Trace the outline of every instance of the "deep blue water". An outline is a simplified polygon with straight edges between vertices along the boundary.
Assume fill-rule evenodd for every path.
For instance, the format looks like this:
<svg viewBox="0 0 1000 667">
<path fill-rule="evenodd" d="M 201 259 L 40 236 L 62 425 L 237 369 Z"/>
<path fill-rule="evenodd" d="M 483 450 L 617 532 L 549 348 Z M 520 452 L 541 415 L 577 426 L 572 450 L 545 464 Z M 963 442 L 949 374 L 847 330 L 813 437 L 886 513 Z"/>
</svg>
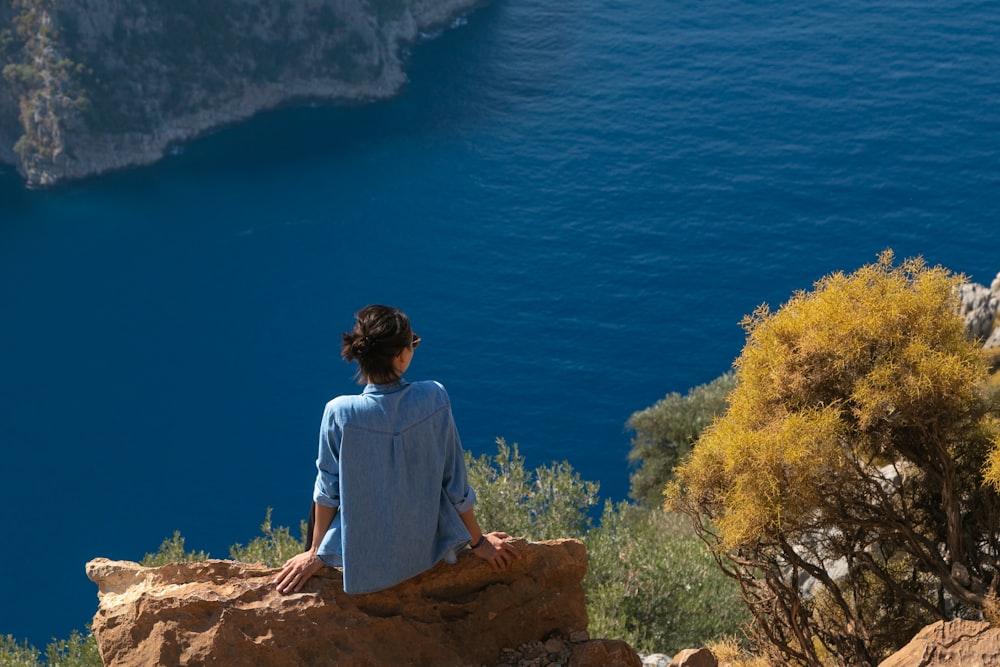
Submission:
<svg viewBox="0 0 1000 667">
<path fill-rule="evenodd" d="M 994 231 L 1000 208 L 1000 11 L 990 2 L 859 0 L 810 2 L 614 0 L 496 0 L 459 27 L 413 48 L 408 90 L 390 102 L 361 107 L 285 109 L 208 136 L 159 164 L 43 192 L 25 191 L 9 168 L 0 175 L 0 406 L 3 601 L 0 605 L 0 631 L 41 645 L 89 622 L 98 600 L 82 568 L 94 556 L 137 560 L 179 529 L 190 547 L 226 557 L 228 545 L 253 538 L 268 506 L 278 524 L 296 525 L 308 505 L 319 416 L 329 396 L 356 390 L 335 346 L 356 308 L 375 301 L 402 306 L 424 340 L 408 377 L 441 379 L 449 389 L 466 449 L 491 453 L 497 435 L 519 443 L 531 466 L 565 458 L 608 499 L 627 496 L 627 416 L 666 395 L 712 380 L 727 369 L 743 345 L 739 320 L 762 301 L 776 306 L 826 273 L 857 268 L 890 246 L 901 257 L 919 255 L 988 284 L 1000 268 Z"/>
</svg>

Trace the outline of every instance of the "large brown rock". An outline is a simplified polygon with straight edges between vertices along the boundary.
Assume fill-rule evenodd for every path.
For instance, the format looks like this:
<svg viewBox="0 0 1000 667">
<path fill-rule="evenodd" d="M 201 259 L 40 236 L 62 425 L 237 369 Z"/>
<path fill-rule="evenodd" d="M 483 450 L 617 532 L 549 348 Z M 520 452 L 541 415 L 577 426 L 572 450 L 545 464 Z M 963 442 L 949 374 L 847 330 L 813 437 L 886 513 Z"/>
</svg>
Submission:
<svg viewBox="0 0 1000 667">
<path fill-rule="evenodd" d="M 940 621 L 924 628 L 904 647 L 881 663 L 879 667 L 995 667 L 1000 665 L 1000 628 L 991 627 L 989 623 L 964 620 Z"/>
<path fill-rule="evenodd" d="M 92 625 L 106 667 L 149 665 L 231 665 L 377 667 L 386 665 L 457 666 L 497 662 L 501 649 L 587 630 L 587 619 L 581 582 L 586 570 L 585 546 L 575 539 L 538 543 L 519 542 L 523 555 L 505 572 L 494 572 L 487 563 L 466 552 L 455 565 L 442 564 L 391 589 L 368 595 L 344 594 L 340 572 L 328 567 L 309 582 L 300 594 L 280 595 L 270 582 L 277 570 L 263 566 L 216 560 L 145 568 L 135 563 L 98 558 L 87 564 L 87 575 L 99 586 L 99 607 Z"/>
</svg>

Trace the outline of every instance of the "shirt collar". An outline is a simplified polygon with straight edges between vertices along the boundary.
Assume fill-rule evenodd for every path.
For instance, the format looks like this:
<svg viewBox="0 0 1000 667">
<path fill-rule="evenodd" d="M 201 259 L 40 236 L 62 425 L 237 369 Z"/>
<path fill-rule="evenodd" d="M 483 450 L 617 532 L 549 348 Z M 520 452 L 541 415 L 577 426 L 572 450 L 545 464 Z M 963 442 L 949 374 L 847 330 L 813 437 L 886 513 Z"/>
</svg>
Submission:
<svg viewBox="0 0 1000 667">
<path fill-rule="evenodd" d="M 379 393 L 379 394 L 392 393 L 400 390 L 409 384 L 404 378 L 401 377 L 393 382 L 382 384 L 378 384 L 370 383 L 366 385 L 362 393 L 364 395 Z"/>
</svg>

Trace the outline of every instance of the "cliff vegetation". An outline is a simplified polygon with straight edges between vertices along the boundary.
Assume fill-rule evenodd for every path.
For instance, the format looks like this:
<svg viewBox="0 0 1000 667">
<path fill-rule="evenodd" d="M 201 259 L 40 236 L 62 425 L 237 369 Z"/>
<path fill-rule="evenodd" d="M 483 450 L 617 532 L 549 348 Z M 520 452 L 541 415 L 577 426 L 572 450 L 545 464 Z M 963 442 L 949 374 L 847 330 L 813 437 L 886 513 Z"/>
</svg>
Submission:
<svg viewBox="0 0 1000 667">
<path fill-rule="evenodd" d="M 815 667 L 879 664 L 908 642 L 926 624 L 957 619 L 996 620 L 1000 545 L 1000 392 L 990 381 L 990 360 L 959 314 L 963 277 L 915 258 L 898 264 L 888 250 L 877 261 L 850 274 L 837 272 L 818 281 L 811 292 L 799 292 L 774 313 L 764 306 L 746 318 L 747 342 L 736 364 L 736 384 L 724 413 L 702 433 L 668 487 L 668 507 L 688 514 L 696 531 L 711 548 L 720 568 L 738 583 L 752 616 L 755 638 L 774 662 Z"/>
</svg>

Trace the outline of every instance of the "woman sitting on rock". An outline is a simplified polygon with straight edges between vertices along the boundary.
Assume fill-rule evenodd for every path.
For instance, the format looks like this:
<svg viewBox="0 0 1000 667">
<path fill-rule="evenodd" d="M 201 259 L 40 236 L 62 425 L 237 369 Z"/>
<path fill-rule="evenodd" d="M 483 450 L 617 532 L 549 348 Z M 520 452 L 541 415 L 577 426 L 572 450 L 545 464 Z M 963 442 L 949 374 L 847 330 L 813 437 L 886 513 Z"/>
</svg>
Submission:
<svg viewBox="0 0 1000 667">
<path fill-rule="evenodd" d="M 296 593 L 324 564 L 343 568 L 344 591 L 357 594 L 383 590 L 429 569 L 442 560 L 454 564 L 457 551 L 469 545 L 473 553 L 498 570 L 505 570 L 519 554 L 505 532 L 482 533 L 474 514 L 475 493 L 468 483 L 464 457 L 447 394 L 442 385 L 433 381 L 408 383 L 403 378 L 421 338 L 413 334 L 407 315 L 392 307 L 371 305 L 356 313 L 354 330 L 342 335 L 341 355 L 347 361 L 358 361 L 358 379 L 366 385 L 361 395 L 340 396 L 327 403 L 320 431 L 311 534 L 308 550 L 288 560 L 274 580 L 280 593 Z"/>
</svg>

